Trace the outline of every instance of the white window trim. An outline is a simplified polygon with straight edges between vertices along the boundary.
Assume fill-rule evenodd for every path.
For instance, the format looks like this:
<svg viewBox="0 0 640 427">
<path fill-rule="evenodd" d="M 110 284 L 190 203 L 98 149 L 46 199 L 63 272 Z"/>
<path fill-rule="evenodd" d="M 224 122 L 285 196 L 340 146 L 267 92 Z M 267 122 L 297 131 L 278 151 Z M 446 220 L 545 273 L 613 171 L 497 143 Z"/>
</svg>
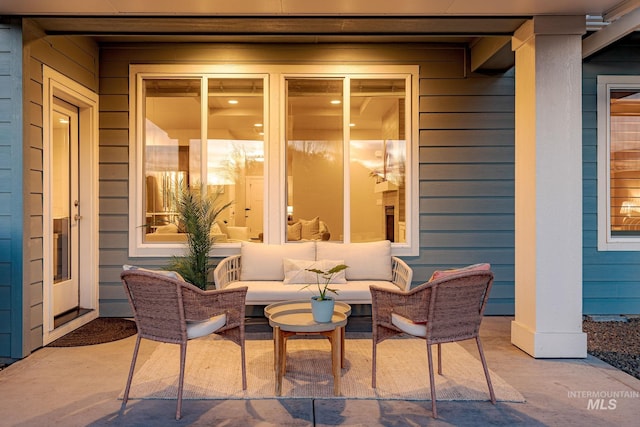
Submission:
<svg viewBox="0 0 640 427">
<path fill-rule="evenodd" d="M 611 232 L 610 201 L 610 151 L 611 147 L 610 134 L 610 89 L 627 88 L 640 90 L 640 76 L 598 76 L 597 81 L 597 149 L 598 189 L 597 193 L 598 199 L 598 251 L 635 251 L 640 250 L 640 236 L 612 236 Z"/>
<path fill-rule="evenodd" d="M 265 139 L 265 174 L 264 243 L 284 243 L 284 223 L 276 218 L 284 218 L 286 214 L 285 192 L 286 186 L 286 172 L 283 166 L 285 153 L 281 143 L 266 144 L 267 141 L 283 141 L 284 118 L 280 113 L 285 101 L 283 96 L 270 96 L 270 88 L 276 93 L 283 93 L 283 77 L 306 75 L 322 76 L 376 77 L 380 74 L 403 76 L 410 75 L 407 79 L 407 92 L 411 97 L 411 113 L 406 115 L 406 125 L 409 130 L 406 177 L 406 194 L 408 205 L 406 223 L 406 242 L 392 244 L 392 254 L 399 256 L 414 256 L 419 254 L 419 193 L 418 170 L 419 138 L 419 66 L 414 65 L 208 65 L 180 64 L 131 64 L 129 72 L 129 148 L 129 257 L 168 257 L 184 253 L 185 243 L 144 243 L 141 225 L 135 222 L 144 207 L 142 180 L 140 178 L 142 169 L 142 136 L 136 131 L 142 128 L 142 118 L 136 116 L 141 110 L 137 104 L 142 102 L 141 78 L 164 77 L 168 74 L 185 77 L 195 77 L 210 74 L 224 74 L 233 78 L 242 75 L 267 75 L 264 95 L 265 99 L 264 117 L 266 130 L 269 137 Z M 214 257 L 221 257 L 239 253 L 240 243 L 216 243 L 210 255 Z M 276 126 L 272 125 L 273 120 L 280 121 Z"/>
</svg>

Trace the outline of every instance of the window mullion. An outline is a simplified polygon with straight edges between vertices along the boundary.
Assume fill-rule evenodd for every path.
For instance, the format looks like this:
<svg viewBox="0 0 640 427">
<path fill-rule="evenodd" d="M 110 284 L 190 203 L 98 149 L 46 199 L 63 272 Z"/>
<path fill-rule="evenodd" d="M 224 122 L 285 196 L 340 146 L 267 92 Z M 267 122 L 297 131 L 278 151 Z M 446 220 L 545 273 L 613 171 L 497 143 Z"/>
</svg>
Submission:
<svg viewBox="0 0 640 427">
<path fill-rule="evenodd" d="M 343 81 L 343 155 L 343 174 L 344 196 L 344 200 L 343 204 L 344 208 L 343 218 L 344 222 L 344 242 L 348 244 L 351 240 L 351 196 L 350 163 L 350 143 L 351 139 L 350 134 L 350 107 L 351 103 L 350 94 L 350 77 L 346 76 Z"/>
<path fill-rule="evenodd" d="M 201 127 L 200 138 L 201 142 L 200 147 L 200 156 L 201 160 L 200 167 L 200 185 L 205 186 L 208 181 L 208 103 L 208 77 L 203 75 L 201 86 L 201 112 L 200 110 L 201 118 Z"/>
</svg>

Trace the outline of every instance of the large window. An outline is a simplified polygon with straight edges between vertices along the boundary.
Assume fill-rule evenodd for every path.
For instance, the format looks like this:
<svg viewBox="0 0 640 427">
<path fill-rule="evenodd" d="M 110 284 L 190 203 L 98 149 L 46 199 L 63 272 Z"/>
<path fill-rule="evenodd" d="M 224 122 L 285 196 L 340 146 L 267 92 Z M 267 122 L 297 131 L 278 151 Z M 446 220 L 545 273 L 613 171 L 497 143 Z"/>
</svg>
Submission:
<svg viewBox="0 0 640 427">
<path fill-rule="evenodd" d="M 176 194 L 183 187 L 204 185 L 216 191 L 223 202 L 232 203 L 210 231 L 215 237 L 214 256 L 237 252 L 242 241 L 274 243 L 326 240 L 341 242 L 392 241 L 394 254 L 416 254 L 418 249 L 417 174 L 415 163 L 417 159 L 417 67 L 391 66 L 338 68 L 305 66 L 233 68 L 234 74 L 223 66 L 196 67 L 190 66 L 137 65 L 131 67 L 131 126 L 130 255 L 135 256 L 161 256 L 175 254 L 187 241 L 175 209 Z"/>
<path fill-rule="evenodd" d="M 601 76 L 598 80 L 598 114 L 599 190 L 598 194 L 599 202 L 599 250 L 640 250 L 640 79 L 632 76 Z"/>
</svg>

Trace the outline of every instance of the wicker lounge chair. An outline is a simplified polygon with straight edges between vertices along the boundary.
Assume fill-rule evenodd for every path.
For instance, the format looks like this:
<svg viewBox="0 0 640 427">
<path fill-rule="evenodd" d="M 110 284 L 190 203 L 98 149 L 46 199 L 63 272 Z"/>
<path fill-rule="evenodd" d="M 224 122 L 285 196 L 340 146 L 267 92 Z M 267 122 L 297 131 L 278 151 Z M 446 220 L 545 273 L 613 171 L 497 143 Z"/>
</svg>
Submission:
<svg viewBox="0 0 640 427">
<path fill-rule="evenodd" d="M 473 271 L 453 275 L 425 283 L 407 292 L 381 289 L 371 285 L 373 333 L 372 387 L 376 389 L 376 351 L 378 343 L 393 336 L 405 333 L 426 340 L 432 403 L 432 416 L 437 419 L 436 397 L 431 346 L 437 343 L 438 357 L 438 374 L 442 375 L 441 344 L 445 343 L 472 339 L 476 341 L 488 386 L 491 402 L 495 404 L 495 396 L 479 335 L 481 321 L 493 280 L 493 274 L 489 271 Z"/>
<path fill-rule="evenodd" d="M 176 415 L 176 419 L 181 419 L 182 398 L 187 341 L 213 333 L 218 334 L 238 344 L 241 350 L 242 386 L 246 390 L 245 337 L 245 308 L 246 288 L 204 291 L 186 282 L 144 270 L 131 270 L 122 272 L 121 277 L 128 298 L 133 311 L 138 333 L 128 378 L 123 398 L 122 409 L 126 407 L 140 343 L 142 338 L 180 345 L 180 371 Z"/>
</svg>

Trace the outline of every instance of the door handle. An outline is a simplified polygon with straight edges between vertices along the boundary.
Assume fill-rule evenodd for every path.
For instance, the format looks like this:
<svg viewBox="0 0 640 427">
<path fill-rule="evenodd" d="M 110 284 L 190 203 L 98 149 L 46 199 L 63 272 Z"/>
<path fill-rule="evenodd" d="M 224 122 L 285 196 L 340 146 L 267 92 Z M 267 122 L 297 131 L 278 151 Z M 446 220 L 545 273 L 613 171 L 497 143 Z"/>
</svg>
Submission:
<svg viewBox="0 0 640 427">
<path fill-rule="evenodd" d="M 81 220 L 82 218 L 82 216 L 77 213 L 74 216 L 74 220 L 77 221 Z M 76 207 L 76 209 L 79 205 L 79 200 L 75 199 L 73 203 L 74 207 Z"/>
</svg>

